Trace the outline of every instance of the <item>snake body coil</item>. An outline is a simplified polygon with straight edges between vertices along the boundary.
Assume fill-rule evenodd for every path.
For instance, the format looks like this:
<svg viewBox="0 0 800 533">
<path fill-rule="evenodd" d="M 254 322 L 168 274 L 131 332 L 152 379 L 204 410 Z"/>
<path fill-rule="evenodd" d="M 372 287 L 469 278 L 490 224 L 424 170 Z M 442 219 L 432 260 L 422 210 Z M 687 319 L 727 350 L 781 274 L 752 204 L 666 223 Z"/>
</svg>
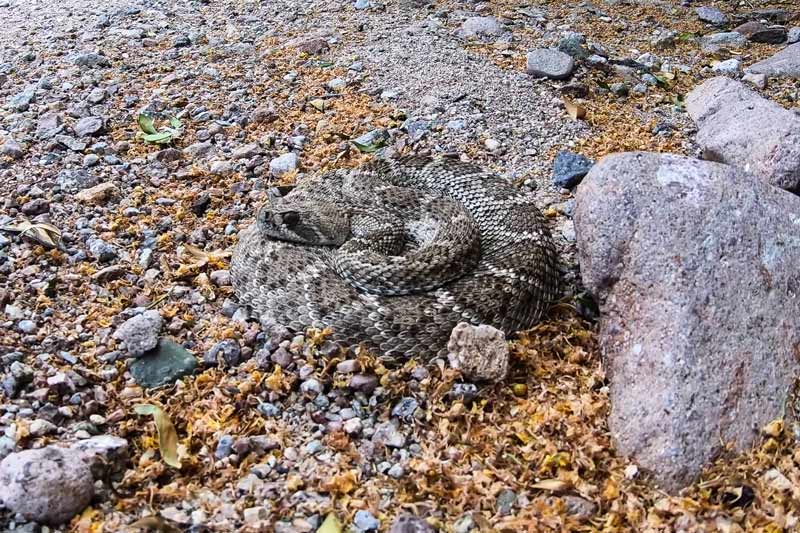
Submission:
<svg viewBox="0 0 800 533">
<path fill-rule="evenodd" d="M 451 158 L 410 157 L 376 162 L 357 169 L 339 170 L 304 180 L 285 196 L 274 198 L 260 210 L 256 222 L 242 231 L 230 265 L 234 287 L 240 302 L 249 305 L 265 324 L 279 324 L 301 332 L 307 327 L 332 328 L 334 340 L 344 345 L 363 345 L 392 360 L 443 355 L 452 329 L 458 323 L 489 324 L 508 332 L 532 327 L 558 294 L 557 255 L 544 220 L 531 195 L 521 191 L 497 175 Z"/>
</svg>

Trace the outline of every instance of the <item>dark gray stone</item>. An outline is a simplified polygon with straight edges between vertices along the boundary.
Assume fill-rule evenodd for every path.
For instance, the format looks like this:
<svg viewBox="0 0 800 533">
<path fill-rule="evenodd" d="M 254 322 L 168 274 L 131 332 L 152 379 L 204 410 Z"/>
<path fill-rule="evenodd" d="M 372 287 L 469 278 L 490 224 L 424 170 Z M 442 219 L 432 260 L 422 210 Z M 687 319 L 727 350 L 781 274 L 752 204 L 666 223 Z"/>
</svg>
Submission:
<svg viewBox="0 0 800 533">
<path fill-rule="evenodd" d="M 192 374 L 197 366 L 197 362 L 194 356 L 177 343 L 168 339 L 161 339 L 157 347 L 136 360 L 130 367 L 130 371 L 136 383 L 146 388 L 152 388 L 173 383 L 182 377 Z"/>
<path fill-rule="evenodd" d="M 554 185 L 558 187 L 571 189 L 580 183 L 592 167 L 595 162 L 580 154 L 563 150 L 558 152 L 554 160 L 552 180 Z"/>
</svg>

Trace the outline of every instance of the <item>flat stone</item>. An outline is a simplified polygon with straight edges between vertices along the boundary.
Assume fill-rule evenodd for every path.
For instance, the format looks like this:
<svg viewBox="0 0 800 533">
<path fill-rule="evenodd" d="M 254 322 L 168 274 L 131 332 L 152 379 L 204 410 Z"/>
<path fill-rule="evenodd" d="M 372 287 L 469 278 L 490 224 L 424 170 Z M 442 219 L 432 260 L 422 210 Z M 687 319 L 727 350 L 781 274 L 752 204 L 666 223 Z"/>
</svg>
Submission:
<svg viewBox="0 0 800 533">
<path fill-rule="evenodd" d="M 146 388 L 153 388 L 173 383 L 182 377 L 189 375 L 197 368 L 197 361 L 194 356 L 177 343 L 168 339 L 160 339 L 157 347 L 148 352 L 131 364 L 130 371 L 136 383 Z"/>
<path fill-rule="evenodd" d="M 272 176 L 279 177 L 296 169 L 298 162 L 298 155 L 292 152 L 288 152 L 271 160 L 269 164 L 269 169 Z"/>
<path fill-rule="evenodd" d="M 765 99 L 740 82 L 724 77 L 718 77 L 707 81 L 689 93 L 686 100 L 688 114 L 698 125 L 697 142 L 702 147 L 704 158 L 740 167 L 774 186 L 793 191 L 800 189 L 800 117 L 770 100 Z"/>
<path fill-rule="evenodd" d="M 12 139 L 8 138 L 0 147 L 0 154 L 7 156 L 15 160 L 21 159 L 24 155 L 25 151 L 21 144 Z"/>
<path fill-rule="evenodd" d="M 3 488 L 2 493 L 3 504 L 13 512 L 22 515 L 25 519 L 53 526 L 64 524 L 88 505 L 94 493 L 93 478 L 89 466 L 83 462 L 81 453 L 68 449 L 49 446 L 44 448 L 27 450 L 9 454 L 0 464 L 0 484 Z"/>
<path fill-rule="evenodd" d="M 606 157 L 593 168 L 578 189 L 574 218 L 583 283 L 598 300 L 601 312 L 599 340 L 611 383 L 610 429 L 616 449 L 650 471 L 659 485 L 673 493 L 695 480 L 700 473 L 730 442 L 736 450 L 746 450 L 757 440 L 759 428 L 781 415 L 800 366 L 795 354 L 800 341 L 800 298 L 795 294 L 800 286 L 800 240 L 796 238 L 800 198 L 763 182 L 735 167 L 673 155 L 629 152 Z"/>
<path fill-rule="evenodd" d="M 460 370 L 465 378 L 472 380 L 498 382 L 503 380 L 506 376 L 508 371 L 509 351 L 504 332 L 488 325 L 474 326 L 465 322 L 461 322 L 454 327 L 447 345 L 448 359 L 452 367 Z"/>
<path fill-rule="evenodd" d="M 701 38 L 700 43 L 701 48 L 704 53 L 711 54 L 718 53 L 728 49 L 738 50 L 747 46 L 748 41 L 746 37 L 740 33 L 736 32 L 725 32 L 707 35 Z"/>
<path fill-rule="evenodd" d="M 774 44 L 780 44 L 787 40 L 787 32 L 785 27 L 781 26 L 769 26 L 760 22 L 755 21 L 751 21 L 741 25 L 734 29 L 734 31 L 743 34 L 748 40 L 752 42 Z"/>
<path fill-rule="evenodd" d="M 104 127 L 104 122 L 101 117 L 93 116 L 81 118 L 72 128 L 77 136 L 82 137 L 95 135 L 101 132 Z"/>
<path fill-rule="evenodd" d="M 106 182 L 80 191 L 74 196 L 80 202 L 91 204 L 100 204 L 118 192 L 117 186 L 110 182 Z"/>
<path fill-rule="evenodd" d="M 574 59 L 569 55 L 558 50 L 548 49 L 539 49 L 531 51 L 527 55 L 526 70 L 528 74 L 537 77 L 545 77 L 559 80 L 568 78 L 571 74 L 574 68 Z"/>
<path fill-rule="evenodd" d="M 796 43 L 788 46 L 776 54 L 747 68 L 748 72 L 767 75 L 767 77 L 800 79 L 800 43 Z"/>
<path fill-rule="evenodd" d="M 496 18 L 492 17 L 469 17 L 461 24 L 461 33 L 463 37 L 471 39 L 483 37 L 495 37 L 503 34 L 503 28 Z"/>
<path fill-rule="evenodd" d="M 131 357 L 138 357 L 155 348 L 158 343 L 158 337 L 164 321 L 158 311 L 154 310 L 150 310 L 126 320 L 114 333 L 112 337 L 124 343 L 126 350 Z"/>
<path fill-rule="evenodd" d="M 699 20 L 718 26 L 722 26 L 727 24 L 728 20 L 727 16 L 723 12 L 718 9 L 713 7 L 702 6 L 695 8 L 695 12 Z"/>
<path fill-rule="evenodd" d="M 732 77 L 736 77 L 740 74 L 741 70 L 741 63 L 739 59 L 734 58 L 718 62 L 712 67 L 712 71 L 716 74 L 720 74 Z"/>
<path fill-rule="evenodd" d="M 400 514 L 393 522 L 389 530 L 389 533 L 435 533 L 436 530 L 424 520 L 409 514 Z"/>
<path fill-rule="evenodd" d="M 554 185 L 560 188 L 572 188 L 579 184 L 580 182 L 593 166 L 595 162 L 582 155 L 568 151 L 563 150 L 558 152 L 554 160 L 552 179 Z"/>
</svg>

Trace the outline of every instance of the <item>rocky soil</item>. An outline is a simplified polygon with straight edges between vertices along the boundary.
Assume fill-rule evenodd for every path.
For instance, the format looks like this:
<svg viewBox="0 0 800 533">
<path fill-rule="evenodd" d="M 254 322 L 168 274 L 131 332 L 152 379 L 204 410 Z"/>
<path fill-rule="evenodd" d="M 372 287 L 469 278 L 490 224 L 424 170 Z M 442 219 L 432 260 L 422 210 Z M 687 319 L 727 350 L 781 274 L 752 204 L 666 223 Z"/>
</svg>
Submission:
<svg viewBox="0 0 800 533">
<path fill-rule="evenodd" d="M 108 1 L 100 3 L 0 0 L 0 242 L 0 501 L 0 525 L 7 531 L 316 531 L 327 518 L 327 531 L 389 531 L 398 515 L 413 515 L 442 531 L 793 531 L 800 515 L 800 456 L 789 420 L 766 424 L 749 453 L 724 455 L 678 496 L 668 496 L 652 486 L 653 475 L 614 452 L 609 432 L 610 390 L 597 345 L 594 308 L 581 287 L 575 255 L 574 188 L 598 158 L 616 151 L 641 150 L 701 155 L 683 98 L 705 79 L 722 74 L 740 79 L 796 116 L 800 99 L 797 76 L 743 71 L 800 38 L 800 24 L 791 2 L 705 2 L 600 0 L 585 2 L 324 1 Z M 452 153 L 495 169 L 537 195 L 563 257 L 565 293 L 549 320 L 511 342 L 508 378 L 492 385 L 466 379 L 446 361 L 412 361 L 401 368 L 384 368 L 372 354 L 337 349 L 319 332 L 263 331 L 233 299 L 227 265 L 230 250 L 273 184 L 293 182 L 310 173 L 410 152 Z M 168 143 L 147 143 L 137 119 L 144 112 Z M 786 48 L 778 68 L 791 74 L 792 49 Z"/>
</svg>

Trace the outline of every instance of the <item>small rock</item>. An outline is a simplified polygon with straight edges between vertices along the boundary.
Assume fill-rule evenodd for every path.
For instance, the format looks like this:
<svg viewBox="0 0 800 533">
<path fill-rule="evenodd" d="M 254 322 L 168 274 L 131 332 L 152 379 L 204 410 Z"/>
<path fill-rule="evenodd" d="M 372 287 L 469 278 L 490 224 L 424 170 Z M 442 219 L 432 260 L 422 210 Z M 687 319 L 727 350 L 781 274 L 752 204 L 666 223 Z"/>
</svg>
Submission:
<svg viewBox="0 0 800 533">
<path fill-rule="evenodd" d="M 78 201 L 89 204 L 100 204 L 118 192 L 117 186 L 110 182 L 105 182 L 80 191 L 74 196 Z"/>
<path fill-rule="evenodd" d="M 0 148 L 0 154 L 5 155 L 15 160 L 20 159 L 24 156 L 24 150 L 21 144 L 9 138 L 5 140 L 4 144 Z"/>
<path fill-rule="evenodd" d="M 20 331 L 27 334 L 32 334 L 36 332 L 38 328 L 35 322 L 31 320 L 26 319 L 20 321 L 17 326 Z"/>
<path fill-rule="evenodd" d="M 391 421 L 388 421 L 380 424 L 376 427 L 372 437 L 372 443 L 382 445 L 391 448 L 403 448 L 406 442 L 406 438 Z"/>
<path fill-rule="evenodd" d="M 98 87 L 92 90 L 88 96 L 86 100 L 92 104 L 98 104 L 104 101 L 107 95 L 107 93 L 105 89 Z"/>
<path fill-rule="evenodd" d="M 226 339 L 215 344 L 204 356 L 204 363 L 208 366 L 218 366 L 216 365 L 231 367 L 238 366 L 241 362 L 241 348 L 238 341 L 234 339 Z"/>
<path fill-rule="evenodd" d="M 557 47 L 558 50 L 567 54 L 576 59 L 586 59 L 590 54 L 584 45 L 586 44 L 586 38 L 583 34 L 576 32 L 567 32 L 559 41 Z"/>
<path fill-rule="evenodd" d="M 94 495 L 94 483 L 90 468 L 82 459 L 81 454 L 77 451 L 49 446 L 44 448 L 28 450 L 9 454 L 0 464 L 0 484 L 3 488 L 3 503 L 10 510 L 21 515 L 27 520 L 55 526 L 64 524 L 88 505 Z"/>
<path fill-rule="evenodd" d="M 494 152 L 499 149 L 501 145 L 499 141 L 489 138 L 491 139 L 487 139 L 484 141 L 484 145 L 490 152 Z"/>
<path fill-rule="evenodd" d="M 760 22 L 755 21 L 751 21 L 741 25 L 734 29 L 734 31 L 743 34 L 749 41 L 758 43 L 779 44 L 787 40 L 787 30 L 782 26 L 769 26 Z"/>
<path fill-rule="evenodd" d="M 435 533 L 435 529 L 422 519 L 409 514 L 400 514 L 393 522 L 389 530 L 389 533 Z"/>
<path fill-rule="evenodd" d="M 503 34 L 503 28 L 496 18 L 492 17 L 469 17 L 461 24 L 461 33 L 463 37 L 470 39 L 485 37 L 495 37 Z"/>
<path fill-rule="evenodd" d="M 720 74 L 733 77 L 737 77 L 741 70 L 741 63 L 739 59 L 734 58 L 727 60 L 716 63 L 712 68 L 712 72 L 716 74 Z"/>
<path fill-rule="evenodd" d="M 126 320 L 113 334 L 114 338 L 124 343 L 128 354 L 133 357 L 139 357 L 150 350 L 154 349 L 157 345 L 160 332 L 164 321 L 158 311 L 154 310 L 150 310 Z"/>
<path fill-rule="evenodd" d="M 61 116 L 57 113 L 49 112 L 39 118 L 35 135 L 40 140 L 45 140 L 50 139 L 57 135 L 63 128 Z"/>
<path fill-rule="evenodd" d="M 39 437 L 53 433 L 57 430 L 57 426 L 49 421 L 41 419 L 34 419 L 30 424 L 29 428 L 30 434 L 34 437 Z"/>
<path fill-rule="evenodd" d="M 503 489 L 498 495 L 496 499 L 496 505 L 497 513 L 501 516 L 506 516 L 510 514 L 516 501 L 517 497 L 516 493 L 514 491 L 507 489 Z"/>
<path fill-rule="evenodd" d="M 537 77 L 545 77 L 558 80 L 569 78 L 574 68 L 574 59 L 566 53 L 557 50 L 549 49 L 538 49 L 532 51 L 527 54 L 527 63 L 526 70 L 528 74 Z"/>
<path fill-rule="evenodd" d="M 89 117 L 81 118 L 73 127 L 75 134 L 80 137 L 92 136 L 101 132 L 104 127 L 104 122 L 102 118 L 103 117 L 91 116 Z"/>
<path fill-rule="evenodd" d="M 800 42 L 788 46 L 773 56 L 755 64 L 747 68 L 748 72 L 759 74 L 763 74 L 769 77 L 800 79 Z"/>
<path fill-rule="evenodd" d="M 215 450 L 215 457 L 218 459 L 222 459 L 228 457 L 232 452 L 233 445 L 234 441 L 233 437 L 229 435 L 223 435 L 219 440 L 217 446 Z"/>
<path fill-rule="evenodd" d="M 595 163 L 583 155 L 568 151 L 563 150 L 558 152 L 554 160 L 552 180 L 554 185 L 558 187 L 571 189 L 579 184 Z"/>
<path fill-rule="evenodd" d="M 70 61 L 77 66 L 83 66 L 93 68 L 110 66 L 110 63 L 106 57 L 96 53 L 76 53 L 69 57 Z"/>
<path fill-rule="evenodd" d="M 412 397 L 407 397 L 401 399 L 392 410 L 392 416 L 402 419 L 408 419 L 412 418 L 415 412 L 418 407 L 418 403 L 416 399 Z"/>
<path fill-rule="evenodd" d="M 787 44 L 794 44 L 800 42 L 800 27 L 793 27 L 788 30 L 787 35 Z"/>
<path fill-rule="evenodd" d="M 292 171 L 296 170 L 298 162 L 298 157 L 295 153 L 291 152 L 272 159 L 269 164 L 269 168 L 270 172 L 273 177 L 279 177 Z"/>
<path fill-rule="evenodd" d="M 728 18 L 723 12 L 718 9 L 713 7 L 702 6 L 694 9 L 699 20 L 717 26 L 723 26 L 728 23 Z"/>
<path fill-rule="evenodd" d="M 349 359 L 339 362 L 336 367 L 336 371 L 342 373 L 358 373 L 361 369 L 360 363 L 354 359 Z"/>
<path fill-rule="evenodd" d="M 181 346 L 168 339 L 161 339 L 153 350 L 136 360 L 130 367 L 130 371 L 136 383 L 146 388 L 152 388 L 173 383 L 180 378 L 190 374 L 195 370 L 197 363 L 195 357 Z"/>
<path fill-rule="evenodd" d="M 353 521 L 354 525 L 361 531 L 365 532 L 370 531 L 377 531 L 380 526 L 380 521 L 369 512 L 364 510 L 360 510 L 355 513 Z"/>
<path fill-rule="evenodd" d="M 578 496 L 567 495 L 562 497 L 562 501 L 565 503 L 568 513 L 575 519 L 582 522 L 590 519 L 597 513 L 597 505 L 594 503 Z"/>
<path fill-rule="evenodd" d="M 742 81 L 749 83 L 754 86 L 760 89 L 765 89 L 767 86 L 767 76 L 763 74 L 747 73 L 742 77 Z"/>
<path fill-rule="evenodd" d="M 460 369 L 465 378 L 497 382 L 504 379 L 508 371 L 509 349 L 503 332 L 489 325 L 474 326 L 462 321 L 453 329 L 447 346 L 449 362 L 453 368 Z"/>
<path fill-rule="evenodd" d="M 240 147 L 233 151 L 232 156 L 231 154 L 232 159 L 249 159 L 254 157 L 259 154 L 261 150 L 260 146 L 256 143 L 250 143 Z"/>
<path fill-rule="evenodd" d="M 363 427 L 363 423 L 361 419 L 356 417 L 345 421 L 343 427 L 344 431 L 349 435 L 356 435 L 361 433 Z"/>
<path fill-rule="evenodd" d="M 348 384 L 350 388 L 370 395 L 377 387 L 379 382 L 378 377 L 374 375 L 362 374 L 355 374 L 350 380 Z"/>
<path fill-rule="evenodd" d="M 301 384 L 300 387 L 301 392 L 308 394 L 318 395 L 323 392 L 323 387 L 321 383 L 316 379 L 312 378 L 308 379 Z"/>
<path fill-rule="evenodd" d="M 746 46 L 748 42 L 746 37 L 737 32 L 726 32 L 707 35 L 701 38 L 700 43 L 703 53 L 712 54 L 718 53 L 726 49 L 740 49 Z"/>
</svg>

